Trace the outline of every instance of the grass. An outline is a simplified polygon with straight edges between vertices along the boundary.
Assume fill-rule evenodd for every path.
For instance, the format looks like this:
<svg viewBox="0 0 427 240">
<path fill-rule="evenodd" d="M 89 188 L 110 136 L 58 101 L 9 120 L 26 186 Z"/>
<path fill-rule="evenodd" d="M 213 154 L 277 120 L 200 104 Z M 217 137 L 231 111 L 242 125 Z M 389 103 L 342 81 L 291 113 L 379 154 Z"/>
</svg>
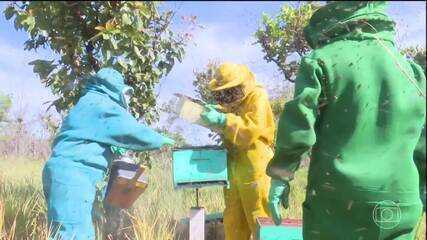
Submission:
<svg viewBox="0 0 427 240">
<path fill-rule="evenodd" d="M 28 159 L 0 159 L 0 240 L 42 240 L 46 239 L 49 232 L 46 223 L 46 207 L 42 192 L 41 179 L 42 162 Z M 125 213 L 129 218 L 130 225 L 124 230 L 130 239 L 141 240 L 150 240 L 179 239 L 183 228 L 179 221 L 187 216 L 190 207 L 195 205 L 195 197 L 194 190 L 174 190 L 172 185 L 171 166 L 168 156 L 160 156 L 150 171 L 150 184 L 148 189 L 140 198 L 133 209 Z M 301 204 L 304 198 L 307 170 L 303 169 L 298 172 L 293 184 L 290 199 L 290 210 L 283 213 L 286 217 L 301 218 Z M 210 187 L 200 191 L 200 203 L 210 213 L 223 211 L 224 206 L 221 187 Z M 424 220 L 420 228 L 417 240 L 425 239 L 425 215 Z M 101 231 L 101 226 L 97 226 L 98 231 Z"/>
</svg>

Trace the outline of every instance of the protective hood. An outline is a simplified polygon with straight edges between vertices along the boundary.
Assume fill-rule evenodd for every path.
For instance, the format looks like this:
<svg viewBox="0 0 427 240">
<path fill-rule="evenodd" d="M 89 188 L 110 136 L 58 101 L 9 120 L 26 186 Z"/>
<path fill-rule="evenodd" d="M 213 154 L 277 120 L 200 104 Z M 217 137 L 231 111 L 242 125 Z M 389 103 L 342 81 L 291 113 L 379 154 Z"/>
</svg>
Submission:
<svg viewBox="0 0 427 240">
<path fill-rule="evenodd" d="M 305 37 L 310 46 L 314 49 L 318 48 L 333 41 L 345 39 L 353 40 L 376 39 L 380 39 L 394 43 L 395 29 L 395 23 L 385 12 L 386 2 L 364 1 L 334 1 L 321 8 L 314 13 L 304 31 Z"/>
<path fill-rule="evenodd" d="M 158 149 L 164 145 L 167 139 L 147 126 L 138 122 L 125 108 L 121 100 L 121 94 L 128 86 L 124 84 L 122 75 L 118 72 L 110 68 L 104 68 L 92 77 L 88 77 L 88 82 L 86 86 L 86 93 L 82 96 L 74 107 L 70 109 L 69 113 L 62 123 L 60 131 L 54 140 L 51 160 L 58 161 L 70 161 L 82 163 L 89 166 L 94 166 L 98 168 L 106 169 L 108 164 L 113 158 L 106 149 L 114 146 L 130 150 L 139 151 Z"/>
<path fill-rule="evenodd" d="M 111 99 L 115 102 L 121 105 L 122 107 L 127 108 L 126 104 L 123 100 L 123 96 L 122 95 L 124 90 L 131 88 L 124 83 L 124 79 L 121 73 L 111 68 L 103 68 L 94 75 L 89 77 L 87 81 L 85 89 L 85 93 L 88 92 L 96 92 L 105 95 Z"/>
<path fill-rule="evenodd" d="M 257 84 L 254 75 L 247 66 L 240 64 L 230 63 L 226 62 L 228 63 L 221 64 L 216 72 L 215 77 L 209 84 L 210 90 L 213 91 L 218 91 L 238 86 L 241 85 L 244 93 L 244 98 L 250 93 Z"/>
</svg>

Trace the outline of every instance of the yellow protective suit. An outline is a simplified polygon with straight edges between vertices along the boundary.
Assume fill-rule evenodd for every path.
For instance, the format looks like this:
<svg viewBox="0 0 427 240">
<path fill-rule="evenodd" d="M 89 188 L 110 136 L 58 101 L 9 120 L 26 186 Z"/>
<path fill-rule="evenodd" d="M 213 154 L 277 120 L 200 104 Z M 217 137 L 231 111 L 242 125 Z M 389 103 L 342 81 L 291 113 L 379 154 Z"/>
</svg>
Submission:
<svg viewBox="0 0 427 240">
<path fill-rule="evenodd" d="M 228 165 L 230 181 L 230 189 L 224 189 L 225 202 L 224 221 L 226 240 L 243 240 L 250 239 L 251 234 L 255 235 L 256 227 L 256 217 L 267 217 L 269 213 L 267 201 L 270 183 L 270 178 L 265 174 L 267 165 L 273 156 L 272 146 L 275 132 L 275 124 L 273 115 L 266 91 L 256 83 L 254 76 L 246 66 L 229 63 L 220 65 L 215 77 L 210 83 L 210 88 L 213 92 L 236 86 L 241 86 L 244 92 L 244 98 L 229 105 L 221 105 L 226 113 L 226 124 L 222 131 L 223 141 L 228 151 Z"/>
</svg>

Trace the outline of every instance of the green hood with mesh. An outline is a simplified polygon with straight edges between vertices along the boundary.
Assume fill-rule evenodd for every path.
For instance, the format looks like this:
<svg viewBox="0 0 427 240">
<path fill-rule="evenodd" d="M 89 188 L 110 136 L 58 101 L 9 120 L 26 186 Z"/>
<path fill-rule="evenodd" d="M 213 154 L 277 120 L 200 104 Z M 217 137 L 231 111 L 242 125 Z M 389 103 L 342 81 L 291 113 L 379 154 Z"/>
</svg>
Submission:
<svg viewBox="0 0 427 240">
<path fill-rule="evenodd" d="M 334 1 L 329 3 L 315 12 L 304 30 L 305 37 L 311 47 L 315 49 L 334 41 L 346 39 L 362 40 L 365 39 L 380 39 L 394 43 L 395 29 L 395 22 L 385 13 L 386 2 L 362 1 Z"/>
</svg>

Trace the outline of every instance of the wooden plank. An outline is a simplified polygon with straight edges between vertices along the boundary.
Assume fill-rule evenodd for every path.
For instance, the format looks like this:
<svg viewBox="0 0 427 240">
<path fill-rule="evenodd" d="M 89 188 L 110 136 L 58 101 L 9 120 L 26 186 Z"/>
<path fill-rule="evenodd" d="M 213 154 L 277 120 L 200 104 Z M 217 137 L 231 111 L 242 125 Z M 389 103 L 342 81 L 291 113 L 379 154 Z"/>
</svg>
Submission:
<svg viewBox="0 0 427 240">
<path fill-rule="evenodd" d="M 205 209 L 201 207 L 194 207 L 190 209 L 189 226 L 189 240 L 204 240 L 205 234 Z"/>
</svg>

